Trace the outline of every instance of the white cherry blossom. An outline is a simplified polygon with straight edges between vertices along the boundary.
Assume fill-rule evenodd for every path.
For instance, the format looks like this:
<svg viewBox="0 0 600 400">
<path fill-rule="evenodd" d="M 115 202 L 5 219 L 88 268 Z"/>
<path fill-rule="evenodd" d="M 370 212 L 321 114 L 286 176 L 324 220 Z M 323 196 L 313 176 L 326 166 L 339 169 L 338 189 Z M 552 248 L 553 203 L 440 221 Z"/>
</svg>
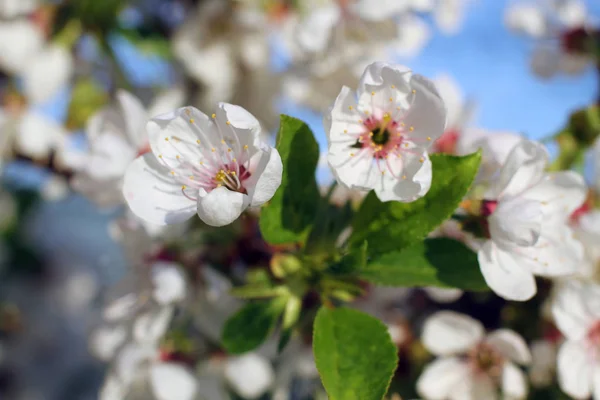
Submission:
<svg viewBox="0 0 600 400">
<path fill-rule="evenodd" d="M 595 400 L 600 399 L 600 381 L 598 377 L 600 365 L 600 286 L 594 283 L 572 280 L 558 287 L 551 305 L 555 323 L 567 340 L 559 347 L 557 359 L 557 371 L 559 384 L 562 390 L 570 396 L 576 399 L 586 399 L 592 396 Z"/>
<path fill-rule="evenodd" d="M 406 67 L 381 63 L 373 63 L 365 70 L 356 93 L 344 86 L 324 120 L 325 128 L 328 139 L 328 161 L 338 181 L 345 187 L 367 191 L 374 189 L 380 200 L 410 202 L 424 196 L 430 188 L 432 171 L 427 149 L 443 132 L 446 115 L 445 107 L 433 84 L 424 77 L 414 74 Z"/>
<path fill-rule="evenodd" d="M 543 78 L 549 78 L 561 72 L 574 75 L 581 74 L 592 62 L 592 58 L 585 48 L 593 39 L 586 33 L 586 29 L 591 23 L 585 3 L 580 0 L 523 0 L 512 3 L 507 9 L 505 15 L 505 23 L 509 28 L 517 33 L 531 37 L 537 41 L 530 63 L 534 73 Z"/>
<path fill-rule="evenodd" d="M 271 199 L 281 182 L 282 162 L 277 150 L 266 145 L 260 140 L 261 130 L 259 122 L 249 113 L 241 107 L 221 102 L 211 118 L 193 107 L 187 107 L 153 118 L 147 126 L 152 152 L 139 157 L 129 166 L 125 176 L 123 193 L 132 211 L 139 217 L 149 222 L 161 225 L 184 222 L 196 213 L 207 225 L 218 226 L 226 225 L 237 219 L 246 208 L 259 206 Z"/>
<path fill-rule="evenodd" d="M 532 361 L 528 347 L 522 337 L 512 330 L 500 329 L 485 335 L 484 329 L 481 323 L 468 316 L 450 311 L 441 311 L 426 319 L 421 338 L 425 347 L 438 358 L 427 366 L 417 382 L 417 390 L 421 397 L 427 400 L 494 400 L 498 398 L 497 393 L 499 387 L 506 399 L 525 399 L 528 392 L 526 375 L 516 364 L 527 365 Z"/>
<path fill-rule="evenodd" d="M 24 19 L 18 19 L 10 21 L 0 21 L 0 68 L 6 72 L 13 74 L 19 73 L 25 69 L 32 57 L 44 47 L 44 34 L 40 28 L 31 21 Z"/>
<path fill-rule="evenodd" d="M 487 220 L 490 239 L 483 246 L 478 253 L 480 268 L 487 283 L 494 292 L 507 299 L 523 301 L 531 298 L 537 291 L 534 275 L 553 277 L 569 275 L 575 273 L 583 259 L 583 249 L 581 243 L 576 240 L 571 229 L 567 224 L 571 214 L 584 202 L 587 192 L 582 176 L 572 172 L 545 173 L 548 155 L 542 145 L 524 139 L 520 144 L 513 148 L 497 179 L 492 185 L 483 203 L 483 214 L 488 216 Z"/>
<path fill-rule="evenodd" d="M 160 114 L 179 107 L 183 101 L 183 92 L 177 88 L 158 95 L 147 111 L 139 99 L 128 92 L 121 90 L 117 92 L 115 104 L 109 106 L 99 111 L 89 119 L 86 129 L 89 149 L 86 159 L 81 166 L 72 180 L 73 187 L 101 206 L 113 206 L 123 203 L 122 188 L 123 177 L 130 163 L 139 155 L 150 151 L 145 125 L 151 116 Z"/>
<path fill-rule="evenodd" d="M 31 103 L 44 103 L 50 100 L 62 89 L 66 86 L 72 75 L 74 66 L 74 61 L 70 50 L 59 45 L 49 44 L 40 51 L 34 54 L 28 61 L 22 72 L 23 86 L 24 92 Z"/>
</svg>

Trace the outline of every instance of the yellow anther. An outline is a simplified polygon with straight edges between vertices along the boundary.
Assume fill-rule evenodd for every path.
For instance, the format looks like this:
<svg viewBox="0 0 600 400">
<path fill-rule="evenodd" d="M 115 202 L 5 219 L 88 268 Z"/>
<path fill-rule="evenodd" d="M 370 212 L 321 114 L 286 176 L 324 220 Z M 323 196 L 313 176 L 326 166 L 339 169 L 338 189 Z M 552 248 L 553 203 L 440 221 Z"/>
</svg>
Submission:
<svg viewBox="0 0 600 400">
<path fill-rule="evenodd" d="M 393 97 L 390 97 L 389 100 L 391 102 L 395 101 L 394 100 Z"/>
<path fill-rule="evenodd" d="M 236 174 L 236 172 L 234 171 L 230 171 L 230 174 L 233 176 L 237 175 Z"/>
<path fill-rule="evenodd" d="M 230 152 L 233 150 L 230 148 L 228 148 L 227 151 Z"/>
<path fill-rule="evenodd" d="M 344 133 L 347 134 L 349 132 L 346 130 L 344 130 Z"/>
<path fill-rule="evenodd" d="M 354 157 L 355 153 L 350 153 L 350 156 L 353 157 Z"/>
<path fill-rule="evenodd" d="M 409 147 L 409 143 L 407 141 L 405 144 L 404 142 L 404 147 L 407 148 Z"/>
<path fill-rule="evenodd" d="M 391 85 L 391 88 L 394 89 L 395 89 L 395 85 Z"/>
<path fill-rule="evenodd" d="M 174 171 L 170 171 L 171 175 L 175 175 L 175 172 Z"/>
<path fill-rule="evenodd" d="M 244 150 L 248 150 L 249 146 L 248 145 L 244 145 L 243 149 L 244 147 Z"/>
<path fill-rule="evenodd" d="M 353 110 L 353 106 L 349 106 L 349 108 L 348 106 L 349 110 Z"/>
<path fill-rule="evenodd" d="M 162 160 L 163 157 L 161 153 L 159 156 L 158 154 L 158 158 L 161 158 Z"/>
<path fill-rule="evenodd" d="M 194 124 L 195 120 L 194 119 L 190 119 L 189 122 L 193 124 Z"/>
<path fill-rule="evenodd" d="M 182 185 L 182 190 L 185 190 L 187 188 L 186 185 Z"/>
<path fill-rule="evenodd" d="M 197 141 L 196 139 L 196 143 L 199 144 L 202 142 L 198 139 Z"/>
<path fill-rule="evenodd" d="M 414 127 L 412 126 L 410 126 L 409 129 L 409 131 L 412 131 L 410 132 L 414 131 Z"/>
<path fill-rule="evenodd" d="M 422 164 L 425 160 L 422 156 L 419 160 Z"/>
<path fill-rule="evenodd" d="M 403 174 L 402 179 L 407 179 L 407 177 L 408 176 L 404 175 Z"/>
<path fill-rule="evenodd" d="M 403 127 L 406 125 L 404 124 L 406 123 L 402 122 L 399 124 Z"/>
<path fill-rule="evenodd" d="M 164 140 L 168 142 L 169 140 L 168 136 L 167 138 L 166 136 Z"/>
<path fill-rule="evenodd" d="M 431 141 L 432 140 L 431 137 L 427 137 L 427 141 Z"/>
<path fill-rule="evenodd" d="M 176 155 L 176 159 L 179 160 L 180 159 L 180 155 Z"/>
<path fill-rule="evenodd" d="M 385 175 L 385 171 L 381 171 L 381 175 Z"/>
<path fill-rule="evenodd" d="M 369 137 L 373 137 L 374 133 L 373 132 L 369 132 Z"/>
<path fill-rule="evenodd" d="M 191 180 L 195 179 L 194 178 L 194 175 L 190 175 L 189 178 Z"/>
<path fill-rule="evenodd" d="M 221 144 L 226 144 L 225 140 L 223 138 L 221 141 Z"/>
<path fill-rule="evenodd" d="M 401 107 L 399 106 L 396 108 L 399 112 L 401 109 Z"/>
<path fill-rule="evenodd" d="M 416 90 L 414 88 L 412 91 L 412 94 L 416 94 Z"/>
<path fill-rule="evenodd" d="M 235 163 L 238 161 L 236 160 L 238 159 L 234 158 L 231 160 Z"/>
<path fill-rule="evenodd" d="M 204 161 L 200 161 L 199 163 L 200 165 L 204 165 Z"/>
<path fill-rule="evenodd" d="M 211 147 L 211 151 L 214 152 L 217 150 L 213 147 L 212 149 Z"/>
<path fill-rule="evenodd" d="M 371 93 L 372 96 L 375 96 L 375 92 L 373 90 Z"/>
<path fill-rule="evenodd" d="M 216 115 L 214 112 L 211 117 L 214 119 L 215 117 L 216 119 Z"/>
<path fill-rule="evenodd" d="M 363 123 L 363 121 L 364 120 L 360 119 L 359 118 L 358 123 Z"/>
<path fill-rule="evenodd" d="M 226 122 L 227 125 L 231 125 L 231 122 L 229 121 Z"/>
<path fill-rule="evenodd" d="M 391 115 L 389 113 L 385 113 L 383 117 L 383 119 L 387 122 L 391 120 Z"/>
</svg>

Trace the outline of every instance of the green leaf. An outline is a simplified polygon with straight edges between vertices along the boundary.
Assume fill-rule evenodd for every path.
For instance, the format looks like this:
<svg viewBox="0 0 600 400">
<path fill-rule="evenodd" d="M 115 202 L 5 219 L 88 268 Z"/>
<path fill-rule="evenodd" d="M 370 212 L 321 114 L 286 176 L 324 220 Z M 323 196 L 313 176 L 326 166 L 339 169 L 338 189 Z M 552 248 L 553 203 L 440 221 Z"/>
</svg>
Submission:
<svg viewBox="0 0 600 400">
<path fill-rule="evenodd" d="M 268 302 L 256 302 L 247 304 L 230 318 L 225 324 L 222 334 L 222 344 L 229 353 L 234 354 L 241 354 L 252 350 L 260 346 L 273 331 L 286 305 L 287 298 L 281 297 L 272 300 Z"/>
<path fill-rule="evenodd" d="M 265 240 L 272 244 L 281 244 L 298 242 L 302 243 L 306 240 L 316 216 L 320 196 L 315 176 L 319 155 L 319 148 L 311 130 L 304 122 L 282 114 L 276 147 L 282 159 L 283 165 L 283 173 L 281 185 L 272 199 L 267 206 L 263 208 L 260 218 L 260 229 Z"/>
<path fill-rule="evenodd" d="M 468 191 L 477 173 L 481 160 L 481 153 L 477 152 L 467 156 L 461 157 L 439 154 L 431 155 L 433 170 L 432 185 L 426 196 L 414 202 L 408 203 L 379 201 L 374 192 L 370 193 L 362 204 L 353 221 L 353 234 L 350 240 L 351 246 L 357 246 L 367 240 L 369 244 L 369 255 L 377 255 L 400 249 L 422 240 L 433 230 L 452 215 Z"/>
<path fill-rule="evenodd" d="M 69 129 L 76 130 L 83 128 L 88 120 L 108 102 L 108 96 L 104 88 L 94 80 L 90 78 L 82 78 L 76 82 L 73 89 L 69 106 L 66 124 Z"/>
<path fill-rule="evenodd" d="M 366 268 L 358 272 L 359 276 L 371 282 L 382 285 L 407 287 L 420 286 L 426 286 L 449 287 L 472 291 L 485 291 L 489 290 L 480 271 L 476 254 L 459 241 L 446 238 L 434 238 L 401 250 L 384 254 L 369 262 Z"/>
<path fill-rule="evenodd" d="M 314 325 L 313 348 L 317 367 L 330 400 L 381 400 L 386 392 L 396 368 L 398 360 L 396 347 L 392 342 L 386 326 L 380 321 L 373 317 L 358 311 L 346 308 L 332 309 L 322 307 L 317 314 Z"/>
</svg>

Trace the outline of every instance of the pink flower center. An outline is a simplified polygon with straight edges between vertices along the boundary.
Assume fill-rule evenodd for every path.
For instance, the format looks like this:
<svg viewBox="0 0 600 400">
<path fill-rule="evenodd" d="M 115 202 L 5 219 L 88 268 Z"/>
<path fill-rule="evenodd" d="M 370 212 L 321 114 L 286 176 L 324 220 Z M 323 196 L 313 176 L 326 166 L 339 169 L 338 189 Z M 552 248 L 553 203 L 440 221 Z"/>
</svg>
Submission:
<svg viewBox="0 0 600 400">
<path fill-rule="evenodd" d="M 565 52 L 573 54 L 583 54 L 581 55 L 589 54 L 592 48 L 594 41 L 593 36 L 583 27 L 577 27 L 563 32 L 560 38 L 561 46 Z"/>
<path fill-rule="evenodd" d="M 587 339 L 589 343 L 596 347 L 600 346 L 600 321 L 598 321 L 590 328 L 587 334 Z"/>
<path fill-rule="evenodd" d="M 481 212 L 482 216 L 487 217 L 491 216 L 495 211 L 497 207 L 498 203 L 497 201 L 489 200 L 483 200 L 481 206 Z"/>
</svg>

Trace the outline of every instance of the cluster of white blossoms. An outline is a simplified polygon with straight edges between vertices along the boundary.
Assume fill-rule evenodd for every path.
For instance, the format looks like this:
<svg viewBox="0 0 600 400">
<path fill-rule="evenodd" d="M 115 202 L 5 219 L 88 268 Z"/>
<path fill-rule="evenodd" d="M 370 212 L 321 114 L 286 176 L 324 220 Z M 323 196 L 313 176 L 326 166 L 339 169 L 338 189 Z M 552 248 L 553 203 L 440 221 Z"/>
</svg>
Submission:
<svg viewBox="0 0 600 400">
<path fill-rule="evenodd" d="M 537 41 L 530 62 L 532 71 L 537 75 L 543 78 L 549 78 L 559 73 L 564 73 L 574 75 L 582 73 L 593 61 L 587 45 L 589 38 L 588 30 L 596 23 L 590 16 L 584 1 L 580 0 L 518 0 L 510 4 L 505 13 L 505 22 L 509 29 L 519 34 L 527 36 Z"/>
</svg>

